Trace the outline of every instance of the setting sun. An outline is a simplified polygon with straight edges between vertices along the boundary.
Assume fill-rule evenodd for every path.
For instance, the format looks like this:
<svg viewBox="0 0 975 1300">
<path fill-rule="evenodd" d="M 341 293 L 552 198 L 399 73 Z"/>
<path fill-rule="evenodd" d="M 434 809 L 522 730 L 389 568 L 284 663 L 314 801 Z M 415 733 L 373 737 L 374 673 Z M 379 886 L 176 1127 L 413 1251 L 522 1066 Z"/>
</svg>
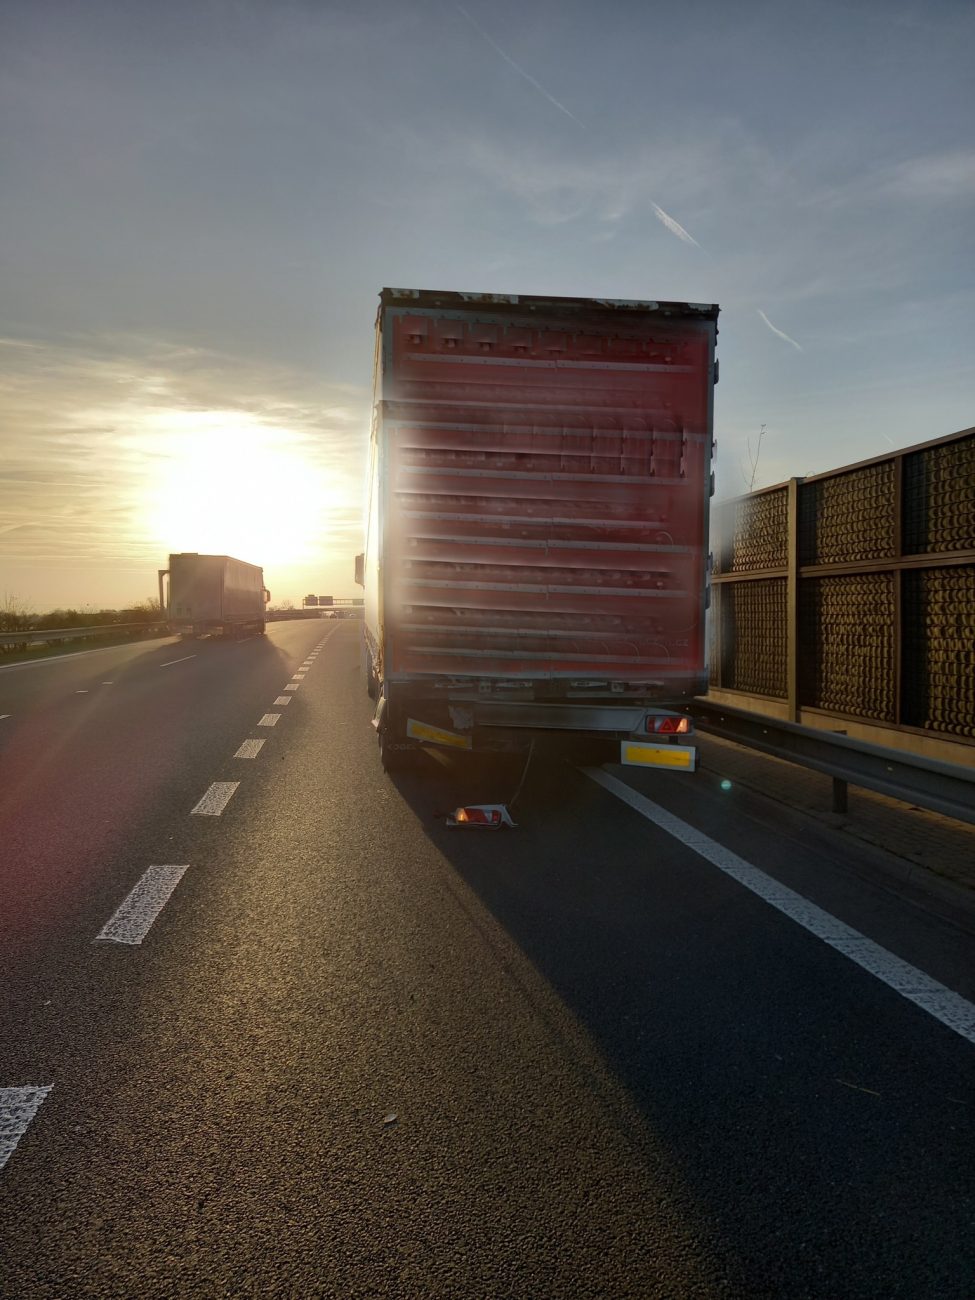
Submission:
<svg viewBox="0 0 975 1300">
<path fill-rule="evenodd" d="M 299 436 L 289 430 L 265 424 L 244 412 L 218 410 L 195 412 L 167 412 L 149 417 L 148 437 L 158 432 L 163 461 L 158 481 L 149 488 L 146 509 L 149 535 L 159 544 L 160 552 L 184 550 L 228 554 L 266 566 L 300 566 L 313 561 L 320 548 L 320 536 L 328 527 L 330 513 L 346 506 L 340 489 L 327 481 L 324 467 L 304 454 Z"/>
</svg>

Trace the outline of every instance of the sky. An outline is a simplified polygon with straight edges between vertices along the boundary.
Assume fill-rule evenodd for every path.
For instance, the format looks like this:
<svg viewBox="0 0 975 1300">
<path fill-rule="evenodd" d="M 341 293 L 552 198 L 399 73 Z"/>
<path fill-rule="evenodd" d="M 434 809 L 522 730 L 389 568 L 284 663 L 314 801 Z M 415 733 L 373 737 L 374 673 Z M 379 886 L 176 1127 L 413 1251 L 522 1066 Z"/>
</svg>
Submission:
<svg viewBox="0 0 975 1300">
<path fill-rule="evenodd" d="M 755 486 L 828 469 L 975 425 L 975 77 L 975 5 L 948 0 L 833 3 L 576 0 L 337 0 L 0 0 L 0 597 L 34 609 L 124 606 L 151 596 L 170 550 L 218 551 L 262 564 L 275 602 L 314 593 L 353 596 L 352 557 L 359 551 L 377 294 L 385 286 L 720 303 L 715 421 L 718 497 L 743 492 L 760 427 L 765 427 Z"/>
</svg>

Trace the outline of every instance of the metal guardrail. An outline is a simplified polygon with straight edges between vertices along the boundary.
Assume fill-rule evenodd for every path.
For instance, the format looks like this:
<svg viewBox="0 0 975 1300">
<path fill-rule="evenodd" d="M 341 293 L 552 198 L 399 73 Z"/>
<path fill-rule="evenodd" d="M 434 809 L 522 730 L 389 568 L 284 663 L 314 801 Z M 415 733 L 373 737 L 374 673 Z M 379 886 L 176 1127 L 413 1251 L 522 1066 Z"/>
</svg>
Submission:
<svg viewBox="0 0 975 1300">
<path fill-rule="evenodd" d="M 150 623 L 130 623 L 128 624 L 114 624 L 60 629 L 22 630 L 7 632 L 0 632 L 0 645 L 11 644 L 31 644 L 49 641 L 79 639 L 110 633 L 140 629 L 147 631 L 157 631 L 165 625 Z"/>
<path fill-rule="evenodd" d="M 725 706 L 715 706 L 699 699 L 692 708 L 695 723 L 701 730 L 833 777 L 834 812 L 846 812 L 846 784 L 868 789 L 887 796 L 975 825 L 975 769 L 927 758 L 848 737 Z"/>
</svg>

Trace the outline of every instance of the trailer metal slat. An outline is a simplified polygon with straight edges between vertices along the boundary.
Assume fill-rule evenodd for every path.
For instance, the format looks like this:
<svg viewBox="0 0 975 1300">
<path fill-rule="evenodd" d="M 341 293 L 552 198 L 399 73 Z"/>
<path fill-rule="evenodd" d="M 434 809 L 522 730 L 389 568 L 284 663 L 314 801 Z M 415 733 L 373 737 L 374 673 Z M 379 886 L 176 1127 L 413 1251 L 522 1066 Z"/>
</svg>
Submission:
<svg viewBox="0 0 975 1300">
<path fill-rule="evenodd" d="M 586 425 L 582 426 L 547 425 L 534 422 L 528 425 L 434 421 L 414 417 L 409 419 L 387 421 L 387 426 L 401 447 L 411 448 L 414 444 L 406 439 L 427 433 L 439 439 L 445 433 L 472 434 L 479 438 L 487 435 L 506 438 L 529 437 L 533 439 L 576 438 L 619 440 L 648 443 L 682 441 L 705 443 L 708 434 L 672 429 L 649 428 L 637 429 L 622 425 L 617 428 L 603 428 Z M 482 443 L 472 444 L 467 438 L 458 440 L 459 448 L 466 450 L 474 445 L 483 450 L 508 450 L 505 444 L 496 448 L 484 447 Z M 640 410 L 639 415 L 644 423 L 656 425 L 656 421 L 648 418 L 651 414 L 660 419 L 672 418 L 665 412 L 650 413 Z M 553 454 L 539 449 L 544 454 Z"/>
<path fill-rule="evenodd" d="M 456 545 L 536 549 L 620 552 L 632 552 L 692 555 L 692 548 L 687 546 L 647 543 L 613 542 L 521 539 L 481 535 L 476 536 L 428 534 L 411 532 L 407 541 L 449 542 Z"/>
<path fill-rule="evenodd" d="M 686 481 L 683 477 L 666 478 L 657 476 L 615 475 L 596 473 L 587 474 L 564 472 L 549 472 L 485 469 L 461 467 L 430 467 L 419 465 L 399 464 L 398 473 L 414 476 L 447 477 L 525 481 L 540 483 L 559 482 L 597 484 L 618 484 L 636 487 L 644 486 L 675 487 L 683 486 Z"/>
<path fill-rule="evenodd" d="M 652 520 L 634 519 L 553 517 L 507 514 L 472 514 L 465 512 L 423 511 L 402 509 L 401 518 L 448 522 L 463 522 L 471 524 L 483 524 L 506 523 L 537 528 L 574 528 L 578 527 L 611 529 L 615 531 L 622 529 L 644 529 L 648 531 L 667 532 L 664 528 Z M 585 538 L 579 538 L 579 544 L 586 545 Z"/>
<path fill-rule="evenodd" d="M 466 658 L 475 658 L 529 661 L 533 659 L 552 661 L 566 661 L 604 664 L 608 663 L 629 664 L 668 664 L 673 661 L 670 657 L 655 659 L 638 656 L 606 655 L 588 654 L 584 657 L 565 653 L 539 652 L 535 655 L 527 651 L 484 650 L 464 649 L 454 646 L 444 647 L 415 645 L 410 645 L 410 653 L 418 655 L 448 655 Z"/>
<path fill-rule="evenodd" d="M 665 363 L 589 361 L 579 359 L 565 360 L 547 360 L 532 358 L 489 357 L 415 352 L 405 354 L 404 359 L 411 362 L 453 365 L 487 366 L 519 369 L 530 373 L 542 371 L 555 371 L 568 372 L 572 370 L 606 372 L 661 374 L 689 374 L 694 371 L 692 366 Z"/>
<path fill-rule="evenodd" d="M 477 625 L 422 623 L 400 623 L 401 630 L 427 633 L 434 632 L 482 638 L 498 637 L 503 638 L 519 637 L 526 638 L 560 638 L 596 639 L 607 641 L 615 639 L 635 641 L 643 638 L 631 634 L 596 630 L 565 628 L 554 629 L 550 626 L 520 627 Z M 652 640 L 652 633 L 648 631 L 645 635 Z M 493 615 L 498 611 L 490 611 Z"/>
<path fill-rule="evenodd" d="M 492 583 L 406 578 L 403 582 L 404 586 L 424 589 L 474 591 L 505 591 L 532 594 L 616 596 L 631 598 L 680 598 L 688 595 L 688 591 L 674 589 L 658 590 L 643 588 L 609 588 L 566 585 L 555 585 Z"/>
</svg>

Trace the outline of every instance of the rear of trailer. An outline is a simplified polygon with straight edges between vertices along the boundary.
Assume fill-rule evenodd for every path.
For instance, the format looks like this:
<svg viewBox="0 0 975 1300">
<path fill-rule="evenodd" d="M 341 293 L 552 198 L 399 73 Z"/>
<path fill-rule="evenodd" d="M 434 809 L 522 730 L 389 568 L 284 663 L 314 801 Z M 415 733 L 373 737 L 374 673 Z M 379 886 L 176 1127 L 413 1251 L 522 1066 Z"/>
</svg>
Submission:
<svg viewBox="0 0 975 1300">
<path fill-rule="evenodd" d="M 584 736 L 613 739 L 621 760 L 693 771 L 695 756 L 683 707 L 706 688 L 705 641 L 717 306 L 701 304 L 491 295 L 385 289 L 379 305 L 366 538 L 361 577 L 365 591 L 365 640 L 370 689 L 379 697 L 376 722 L 387 766 L 425 742 L 461 749 L 522 747 L 528 738 Z"/>
<path fill-rule="evenodd" d="M 171 632 L 183 636 L 263 634 L 265 630 L 266 606 L 269 597 L 260 567 L 228 556 L 193 553 L 170 554 L 168 569 L 159 571 L 160 607 L 166 614 Z"/>
</svg>

